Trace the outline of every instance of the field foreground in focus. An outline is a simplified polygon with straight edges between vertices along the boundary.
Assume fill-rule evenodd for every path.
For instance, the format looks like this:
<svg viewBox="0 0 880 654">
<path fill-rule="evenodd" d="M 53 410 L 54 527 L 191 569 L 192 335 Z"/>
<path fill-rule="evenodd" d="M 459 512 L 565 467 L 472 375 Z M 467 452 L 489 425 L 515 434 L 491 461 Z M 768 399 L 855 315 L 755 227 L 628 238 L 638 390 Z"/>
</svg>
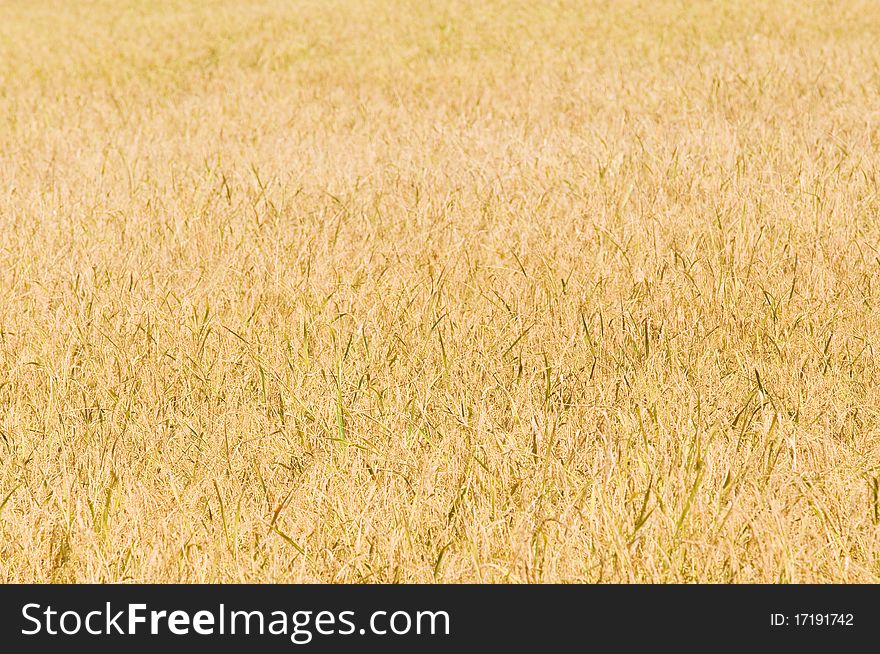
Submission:
<svg viewBox="0 0 880 654">
<path fill-rule="evenodd" d="M 875 582 L 880 580 L 880 196 L 880 9 L 874 2 L 492 1 L 0 0 L 0 581 L 322 582 Z"/>
</svg>

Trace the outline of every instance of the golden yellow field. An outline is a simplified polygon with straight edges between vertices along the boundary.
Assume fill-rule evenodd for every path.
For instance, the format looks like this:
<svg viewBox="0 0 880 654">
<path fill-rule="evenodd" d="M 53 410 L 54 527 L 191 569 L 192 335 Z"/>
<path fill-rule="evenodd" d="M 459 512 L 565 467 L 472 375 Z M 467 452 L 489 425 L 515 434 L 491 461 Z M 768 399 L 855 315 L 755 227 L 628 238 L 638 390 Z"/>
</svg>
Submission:
<svg viewBox="0 0 880 654">
<path fill-rule="evenodd" d="M 0 0 L 0 580 L 8 582 L 117 581 L 160 582 L 872 582 L 880 577 L 880 7 L 874 0 L 818 1 L 235 0 Z"/>
</svg>

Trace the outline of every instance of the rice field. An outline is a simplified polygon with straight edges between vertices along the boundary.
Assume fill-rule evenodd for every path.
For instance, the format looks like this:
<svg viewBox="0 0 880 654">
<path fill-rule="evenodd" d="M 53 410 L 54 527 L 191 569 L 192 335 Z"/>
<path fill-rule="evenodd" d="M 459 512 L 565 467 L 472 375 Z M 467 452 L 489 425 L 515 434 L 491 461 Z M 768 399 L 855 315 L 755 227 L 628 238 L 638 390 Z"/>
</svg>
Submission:
<svg viewBox="0 0 880 654">
<path fill-rule="evenodd" d="M 0 582 L 485 582 L 877 582 L 880 577 L 880 6 L 875 1 L 495 0 L 0 0 Z"/>
</svg>

